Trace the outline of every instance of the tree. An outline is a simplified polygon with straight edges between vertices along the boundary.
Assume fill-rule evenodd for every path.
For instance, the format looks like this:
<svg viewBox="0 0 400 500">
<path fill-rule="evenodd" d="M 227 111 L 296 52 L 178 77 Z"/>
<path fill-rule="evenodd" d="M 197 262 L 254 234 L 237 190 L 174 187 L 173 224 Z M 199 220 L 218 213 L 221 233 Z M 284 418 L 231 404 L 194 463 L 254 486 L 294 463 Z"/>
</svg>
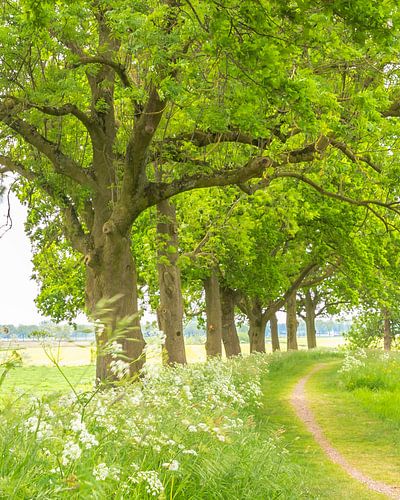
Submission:
<svg viewBox="0 0 400 500">
<path fill-rule="evenodd" d="M 48 2 L 19 1 L 8 5 L 2 10 L 1 139 L 1 172 L 16 172 L 23 178 L 22 199 L 30 201 L 26 193 L 38 190 L 47 202 L 47 213 L 61 227 L 67 242 L 83 256 L 86 268 L 85 295 L 87 311 L 95 317 L 99 315 L 97 304 L 107 302 L 108 320 L 98 337 L 99 352 L 96 375 L 99 379 L 110 378 L 110 356 L 100 349 L 114 336 L 118 323 L 126 317 L 124 335 L 117 340 L 121 343 L 133 375 L 142 367 L 143 340 L 138 317 L 135 262 L 131 254 L 130 234 L 133 223 L 143 211 L 179 193 L 197 188 L 237 184 L 247 191 L 253 190 L 251 178 L 258 178 L 263 185 L 281 177 L 292 177 L 326 193 L 312 175 L 308 179 L 304 166 L 324 157 L 329 150 L 342 152 L 358 170 L 360 162 L 374 170 L 374 159 L 357 153 L 357 147 L 366 145 L 362 132 L 378 127 L 383 117 L 375 111 L 384 103 L 386 115 L 397 114 L 384 95 L 384 77 L 371 76 L 371 58 L 382 69 L 390 57 L 384 57 L 383 48 L 395 48 L 396 5 L 389 2 L 378 6 L 372 1 L 357 1 L 350 8 L 339 1 L 322 5 L 243 2 L 239 5 L 216 2 L 144 2 L 139 5 L 124 0 L 85 2 L 58 2 L 56 8 Z M 154 161 L 173 165 L 171 178 L 161 181 L 153 180 L 149 166 Z M 328 194 L 335 198 L 347 198 L 336 191 Z M 372 207 L 370 200 L 353 202 Z"/>
<path fill-rule="evenodd" d="M 157 234 L 160 239 L 158 243 L 158 261 L 157 265 L 160 296 L 160 302 L 157 311 L 159 326 L 165 335 L 165 354 L 167 363 L 172 364 L 177 363 L 182 364 L 186 364 L 186 358 L 183 331 L 183 316 L 184 310 L 181 286 L 181 280 L 180 269 L 177 262 L 179 257 L 178 248 L 178 232 L 175 208 L 171 202 L 164 200 L 157 205 L 157 213 L 158 217 L 157 226 Z"/>
</svg>

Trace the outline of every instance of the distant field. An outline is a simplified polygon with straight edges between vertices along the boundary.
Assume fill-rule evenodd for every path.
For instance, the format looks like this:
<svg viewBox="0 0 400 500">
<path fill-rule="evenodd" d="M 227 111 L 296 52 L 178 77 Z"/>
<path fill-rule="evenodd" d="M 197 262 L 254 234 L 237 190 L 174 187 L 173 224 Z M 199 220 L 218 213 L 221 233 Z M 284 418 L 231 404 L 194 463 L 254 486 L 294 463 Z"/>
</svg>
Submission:
<svg viewBox="0 0 400 500">
<path fill-rule="evenodd" d="M 78 366 L 89 365 L 94 362 L 94 350 L 93 345 L 82 342 L 65 342 L 43 346 L 35 342 L 23 342 L 11 347 L 18 349 L 23 359 L 24 366 L 50 366 L 54 364 L 53 359 L 64 366 Z M 202 362 L 206 360 L 205 345 L 186 345 L 186 349 L 188 362 Z M 344 339 L 340 336 L 334 337 L 318 337 L 317 341 L 318 347 L 335 348 L 344 344 Z M 160 363 L 159 347 L 152 346 L 148 358 L 150 363 Z M 306 348 L 306 338 L 302 337 L 298 339 L 299 347 L 302 349 Z M 241 344 L 243 354 L 249 354 L 249 344 Z M 286 350 L 286 339 L 281 337 L 280 341 L 282 350 Z M 10 344 L 3 343 L 0 348 L 4 349 L 11 348 Z M 271 351 L 271 344 L 267 341 L 267 351 Z"/>
</svg>

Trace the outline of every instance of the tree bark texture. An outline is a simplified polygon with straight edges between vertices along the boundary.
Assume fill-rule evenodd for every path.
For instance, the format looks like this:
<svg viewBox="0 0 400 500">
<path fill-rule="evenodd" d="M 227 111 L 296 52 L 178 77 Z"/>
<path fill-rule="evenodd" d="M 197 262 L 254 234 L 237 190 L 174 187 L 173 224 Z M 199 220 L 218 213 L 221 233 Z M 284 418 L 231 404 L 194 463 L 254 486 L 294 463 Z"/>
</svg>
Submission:
<svg viewBox="0 0 400 500">
<path fill-rule="evenodd" d="M 222 319 L 222 338 L 227 359 L 241 354 L 241 347 L 235 324 L 235 299 L 233 290 L 225 287 L 221 287 L 220 290 L 221 307 Z"/>
<path fill-rule="evenodd" d="M 112 341 L 116 341 L 121 347 L 122 351 L 121 359 L 129 363 L 129 371 L 131 375 L 138 374 L 144 363 L 143 349 L 145 344 L 141 330 L 137 298 L 137 281 L 135 261 L 132 256 L 129 239 L 116 232 L 106 236 L 103 247 L 97 249 L 95 256 L 86 267 L 87 272 L 86 281 L 86 304 L 89 314 L 95 319 L 99 320 L 101 327 L 96 335 L 97 349 L 96 372 L 96 379 L 103 381 L 116 379 L 115 375 L 110 368 L 110 364 L 113 358 L 113 354 L 109 353 L 107 348 Z"/>
<path fill-rule="evenodd" d="M 278 322 L 276 314 L 277 313 L 273 313 L 270 318 L 270 328 L 271 334 L 272 352 L 279 351 L 280 351 L 280 345 L 278 333 Z"/>
<path fill-rule="evenodd" d="M 311 295 L 311 292 L 307 289 L 305 292 L 305 302 L 304 300 L 305 308 L 305 319 L 306 325 L 307 341 L 308 349 L 312 349 L 317 347 L 316 336 L 316 327 L 315 323 L 316 315 L 316 305 Z"/>
<path fill-rule="evenodd" d="M 219 282 L 216 270 L 212 270 L 210 276 L 203 281 L 205 293 L 206 310 L 207 322 L 206 326 L 207 330 L 206 332 L 207 336 L 206 343 L 206 353 L 208 358 L 220 356 L 222 355 L 222 320 L 220 294 L 220 289 Z"/>
<path fill-rule="evenodd" d="M 390 317 L 389 313 L 387 309 L 386 308 L 383 312 L 384 324 L 384 349 L 385 351 L 389 351 L 391 350 L 392 338 L 391 330 Z"/>
<path fill-rule="evenodd" d="M 292 292 L 289 296 L 287 300 L 286 312 L 287 316 L 286 318 L 287 336 L 287 350 L 298 350 L 297 337 L 297 326 L 298 326 L 296 310 L 296 292 Z"/>
<path fill-rule="evenodd" d="M 267 320 L 263 312 L 262 306 L 260 305 L 259 301 L 255 300 L 252 306 L 251 310 L 248 315 L 249 323 L 249 332 L 248 332 L 250 343 L 250 352 L 262 352 L 262 353 L 266 352 L 265 343 L 265 332 Z"/>
<path fill-rule="evenodd" d="M 181 276 L 180 269 L 177 264 L 178 254 L 178 235 L 177 228 L 176 213 L 174 205 L 168 201 L 162 201 L 157 206 L 157 214 L 158 220 L 157 224 L 158 246 L 158 262 L 157 266 L 160 295 L 160 301 L 157 313 L 158 321 L 160 330 L 164 332 L 165 336 L 164 353 L 163 359 L 168 364 L 186 364 L 186 357 L 183 330 L 183 300 L 181 288 Z"/>
</svg>

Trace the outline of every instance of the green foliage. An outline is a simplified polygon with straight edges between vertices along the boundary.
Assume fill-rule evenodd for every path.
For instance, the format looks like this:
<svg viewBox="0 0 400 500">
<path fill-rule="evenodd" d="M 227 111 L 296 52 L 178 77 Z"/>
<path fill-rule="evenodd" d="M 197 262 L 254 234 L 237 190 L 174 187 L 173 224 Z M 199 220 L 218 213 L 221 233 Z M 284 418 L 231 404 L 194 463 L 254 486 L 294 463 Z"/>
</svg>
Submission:
<svg viewBox="0 0 400 500">
<path fill-rule="evenodd" d="M 370 310 L 362 313 L 355 318 L 349 331 L 345 333 L 346 342 L 350 349 L 365 348 L 378 348 L 382 346 L 384 334 L 384 321 L 382 313 L 376 311 Z M 396 345 L 396 339 L 400 333 L 400 320 L 397 314 L 392 314 L 390 321 L 390 325 L 393 344 Z"/>
</svg>

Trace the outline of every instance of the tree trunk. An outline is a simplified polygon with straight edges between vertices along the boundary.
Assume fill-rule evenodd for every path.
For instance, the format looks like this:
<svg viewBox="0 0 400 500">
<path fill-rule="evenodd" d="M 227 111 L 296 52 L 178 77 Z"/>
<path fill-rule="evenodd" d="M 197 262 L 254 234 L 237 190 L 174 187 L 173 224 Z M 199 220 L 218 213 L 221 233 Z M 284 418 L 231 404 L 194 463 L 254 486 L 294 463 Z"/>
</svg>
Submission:
<svg viewBox="0 0 400 500">
<path fill-rule="evenodd" d="M 276 313 L 273 313 L 270 318 L 271 344 L 272 342 L 272 352 L 279 351 L 280 351 L 280 345 L 278 333 L 278 322 L 277 318 Z"/>
<path fill-rule="evenodd" d="M 210 276 L 203 281 L 205 293 L 207 324 L 207 329 L 206 352 L 208 358 L 222 355 L 222 320 L 219 282 L 216 271 L 212 270 Z"/>
<path fill-rule="evenodd" d="M 118 378 L 112 364 L 113 360 L 119 359 L 129 363 L 128 369 L 130 376 L 137 376 L 144 363 L 143 349 L 145 344 L 141 330 L 137 298 L 137 286 L 136 267 L 131 251 L 130 240 L 118 233 L 105 228 L 104 245 L 93 252 L 91 258 L 86 260 L 87 265 L 86 294 L 86 305 L 89 313 L 99 324 L 96 334 L 97 351 L 96 368 L 96 380 L 101 381 L 111 381 Z M 113 341 L 118 343 L 122 351 L 120 356 L 110 352 L 110 346 Z"/>
<path fill-rule="evenodd" d="M 248 332 L 250 343 L 250 353 L 259 352 L 266 353 L 265 342 L 265 332 L 267 321 L 264 314 L 261 306 L 257 300 L 255 300 L 252 306 L 252 308 L 248 315 L 249 321 L 249 332 Z"/>
<path fill-rule="evenodd" d="M 390 317 L 389 313 L 387 309 L 386 308 L 383 312 L 384 322 L 384 349 L 385 351 L 389 351 L 391 350 L 392 338 L 391 330 Z"/>
<path fill-rule="evenodd" d="M 165 336 L 165 343 L 163 349 L 163 360 L 169 364 L 186 364 L 186 358 L 183 331 L 183 301 L 181 287 L 181 276 L 179 267 L 177 266 L 178 252 L 178 239 L 175 207 L 168 201 L 162 201 L 157 206 L 157 212 L 158 218 L 157 227 L 157 231 L 159 239 L 158 244 L 158 262 L 157 266 L 159 287 L 160 291 L 160 301 L 157 313 L 158 321 L 160 330 L 164 332 Z"/>
<path fill-rule="evenodd" d="M 286 319 L 287 335 L 287 350 L 298 350 L 297 337 L 297 326 L 298 326 L 296 310 L 296 292 L 294 292 L 288 297 L 286 311 L 287 315 Z"/>
<path fill-rule="evenodd" d="M 316 336 L 316 329 L 315 320 L 316 316 L 315 305 L 313 299 L 309 290 L 305 290 L 305 319 L 306 325 L 307 341 L 308 349 L 312 349 L 317 347 Z"/>
<path fill-rule="evenodd" d="M 235 310 L 234 291 L 228 288 L 222 287 L 220 289 L 221 308 L 222 318 L 222 338 L 227 359 L 241 354 L 241 347 L 235 324 Z"/>
</svg>

